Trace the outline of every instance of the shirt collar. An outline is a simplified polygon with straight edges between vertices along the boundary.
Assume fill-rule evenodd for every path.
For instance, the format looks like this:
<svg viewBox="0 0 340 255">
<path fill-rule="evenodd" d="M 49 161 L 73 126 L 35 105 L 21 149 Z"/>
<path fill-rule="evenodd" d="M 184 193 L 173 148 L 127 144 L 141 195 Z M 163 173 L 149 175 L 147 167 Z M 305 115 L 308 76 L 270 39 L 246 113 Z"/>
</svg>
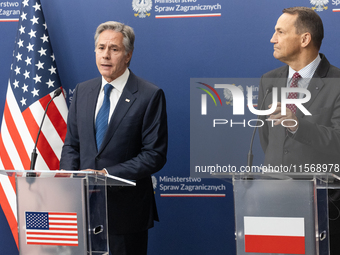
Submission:
<svg viewBox="0 0 340 255">
<path fill-rule="evenodd" d="M 111 84 L 115 89 L 121 93 L 122 93 L 123 90 L 126 84 L 130 74 L 130 72 L 128 68 L 126 68 L 125 72 L 120 76 L 108 84 Z M 104 78 L 103 76 L 102 78 L 102 83 L 101 90 L 103 90 L 105 85 L 108 83 Z"/>
<path fill-rule="evenodd" d="M 314 61 L 313 61 L 309 64 L 300 70 L 298 72 L 302 78 L 312 78 L 321 60 L 321 58 L 319 54 L 318 55 Z M 289 65 L 289 71 L 288 78 L 291 79 L 294 74 L 297 71 L 293 70 Z"/>
</svg>

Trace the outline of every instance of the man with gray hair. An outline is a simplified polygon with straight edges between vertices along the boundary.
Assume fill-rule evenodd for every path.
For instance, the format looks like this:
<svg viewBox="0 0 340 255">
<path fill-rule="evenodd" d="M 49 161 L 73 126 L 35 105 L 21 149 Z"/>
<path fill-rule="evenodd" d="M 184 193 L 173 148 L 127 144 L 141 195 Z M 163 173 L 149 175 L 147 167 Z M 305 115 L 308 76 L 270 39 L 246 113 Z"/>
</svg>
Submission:
<svg viewBox="0 0 340 255">
<path fill-rule="evenodd" d="M 151 175 L 160 170 L 166 162 L 167 146 L 168 139 L 166 106 L 164 92 L 156 86 L 134 75 L 128 68 L 133 53 L 135 36 L 132 28 L 119 22 L 108 21 L 98 26 L 95 36 L 95 43 L 96 63 L 101 77 L 80 83 L 76 87 L 69 111 L 67 125 L 67 132 L 60 162 L 60 168 L 67 170 L 87 170 L 96 171 L 130 180 L 136 181 L 136 187 L 107 187 L 108 201 L 109 242 L 111 255 L 138 254 L 147 254 L 148 231 L 158 218 L 152 184 Z"/>
</svg>

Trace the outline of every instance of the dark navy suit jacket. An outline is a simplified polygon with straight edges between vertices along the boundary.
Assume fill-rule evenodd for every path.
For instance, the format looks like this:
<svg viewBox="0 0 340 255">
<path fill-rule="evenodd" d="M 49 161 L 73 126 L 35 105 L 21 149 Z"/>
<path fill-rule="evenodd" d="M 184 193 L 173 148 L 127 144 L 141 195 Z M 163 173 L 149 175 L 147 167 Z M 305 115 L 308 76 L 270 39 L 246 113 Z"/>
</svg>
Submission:
<svg viewBox="0 0 340 255">
<path fill-rule="evenodd" d="M 110 175 L 136 181 L 136 187 L 108 187 L 109 234 L 125 234 L 143 231 L 153 226 L 153 222 L 158 219 L 151 178 L 151 174 L 160 170 L 166 162 L 167 146 L 168 139 L 166 107 L 164 92 L 154 85 L 136 76 L 130 70 L 130 75 L 112 116 L 101 147 L 98 152 L 96 147 L 94 119 L 97 100 L 101 85 L 101 77 L 96 78 L 79 84 L 76 87 L 68 115 L 67 132 L 60 162 L 60 168 L 67 170 L 101 169 L 106 168 Z"/>
</svg>

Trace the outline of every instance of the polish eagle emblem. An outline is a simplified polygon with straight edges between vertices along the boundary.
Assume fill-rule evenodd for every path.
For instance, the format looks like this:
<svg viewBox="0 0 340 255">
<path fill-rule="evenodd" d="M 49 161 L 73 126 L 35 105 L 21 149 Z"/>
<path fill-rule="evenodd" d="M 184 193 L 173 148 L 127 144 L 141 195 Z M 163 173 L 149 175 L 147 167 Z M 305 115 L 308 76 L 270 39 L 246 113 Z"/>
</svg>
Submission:
<svg viewBox="0 0 340 255">
<path fill-rule="evenodd" d="M 310 0 L 310 2 L 313 6 L 314 5 L 314 7 L 312 7 L 312 9 L 320 12 L 320 11 L 327 10 L 328 8 L 328 6 L 324 6 L 330 2 L 327 0 Z"/>
<path fill-rule="evenodd" d="M 133 10 L 137 13 L 134 14 L 135 17 L 144 18 L 148 16 L 150 16 L 150 12 L 149 12 L 152 8 L 152 1 L 150 0 L 133 0 L 132 3 Z"/>
<path fill-rule="evenodd" d="M 226 88 L 224 90 L 224 97 L 227 101 L 226 102 L 227 105 L 229 105 L 233 106 L 233 96 L 230 90 Z M 229 84 L 227 85 L 232 85 L 238 87 L 243 93 L 244 91 L 244 90 L 242 86 L 241 85 L 237 86 L 234 84 Z"/>
</svg>

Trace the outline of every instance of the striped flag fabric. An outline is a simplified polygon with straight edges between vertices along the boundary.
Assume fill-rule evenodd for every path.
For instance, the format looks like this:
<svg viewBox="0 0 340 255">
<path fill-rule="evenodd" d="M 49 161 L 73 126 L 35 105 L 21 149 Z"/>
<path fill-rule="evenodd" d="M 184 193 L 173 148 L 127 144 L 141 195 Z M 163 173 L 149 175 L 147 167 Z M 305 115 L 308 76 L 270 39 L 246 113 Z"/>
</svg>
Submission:
<svg viewBox="0 0 340 255">
<path fill-rule="evenodd" d="M 55 58 L 53 54 L 40 0 L 23 0 L 19 19 L 17 36 L 14 45 L 13 58 L 7 88 L 6 100 L 1 124 L 0 139 L 0 169 L 11 170 L 30 170 L 30 158 L 44 111 L 55 90 L 61 86 L 56 66 Z M 59 169 L 59 162 L 62 148 L 66 133 L 66 120 L 68 111 L 64 95 L 53 100 L 49 106 L 37 147 L 37 155 L 36 170 L 54 170 Z M 0 203 L 13 234 L 14 238 L 18 246 L 15 180 L 9 177 L 0 175 Z"/>
<path fill-rule="evenodd" d="M 77 217 L 77 213 L 50 212 L 25 212 L 26 224 L 26 243 L 29 245 L 49 245 L 72 246 L 78 246 L 78 236 Z"/>
<path fill-rule="evenodd" d="M 305 254 L 305 231 L 304 218 L 282 217 L 251 217 L 245 216 L 244 219 L 245 252 L 260 253 L 270 253 L 293 254 Z"/>
</svg>

